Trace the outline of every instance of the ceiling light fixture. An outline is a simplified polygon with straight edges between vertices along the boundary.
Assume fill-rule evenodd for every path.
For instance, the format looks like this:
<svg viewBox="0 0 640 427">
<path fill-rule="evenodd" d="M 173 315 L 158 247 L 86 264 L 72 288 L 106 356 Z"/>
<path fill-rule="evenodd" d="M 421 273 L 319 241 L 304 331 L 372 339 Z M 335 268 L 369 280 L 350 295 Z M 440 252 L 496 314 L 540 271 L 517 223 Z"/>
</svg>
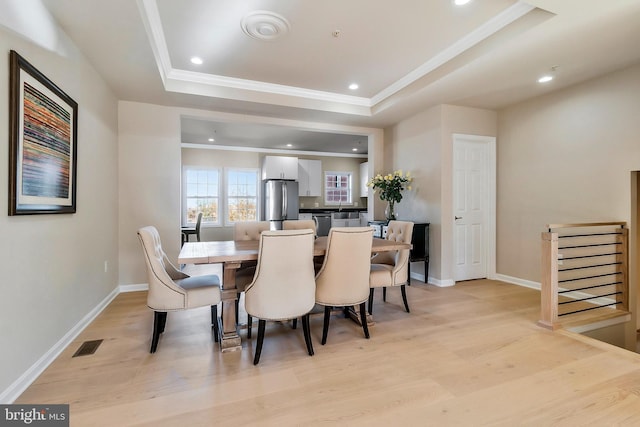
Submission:
<svg viewBox="0 0 640 427">
<path fill-rule="evenodd" d="M 354 152 L 358 151 L 358 149 L 356 148 L 352 148 L 353 153 Z"/>
<path fill-rule="evenodd" d="M 287 147 L 291 147 L 294 146 L 290 143 L 286 144 Z"/>
<path fill-rule="evenodd" d="M 208 140 L 209 142 L 213 142 L 216 140 L 213 138 L 209 138 Z"/>
<path fill-rule="evenodd" d="M 550 72 L 545 74 L 538 79 L 538 83 L 546 83 L 551 81 L 554 79 L 554 75 L 556 71 L 558 68 L 558 66 L 552 66 Z"/>
<path fill-rule="evenodd" d="M 350 90 L 357 90 L 359 87 L 359 85 L 355 83 L 353 83 L 348 86 Z"/>
<path fill-rule="evenodd" d="M 454 0 L 454 4 L 457 6 L 462 6 L 467 4 L 470 3 L 471 0 Z"/>
<path fill-rule="evenodd" d="M 199 57 L 195 56 L 190 59 L 191 63 L 192 63 L 196 65 L 201 65 L 203 64 L 203 60 Z"/>
</svg>

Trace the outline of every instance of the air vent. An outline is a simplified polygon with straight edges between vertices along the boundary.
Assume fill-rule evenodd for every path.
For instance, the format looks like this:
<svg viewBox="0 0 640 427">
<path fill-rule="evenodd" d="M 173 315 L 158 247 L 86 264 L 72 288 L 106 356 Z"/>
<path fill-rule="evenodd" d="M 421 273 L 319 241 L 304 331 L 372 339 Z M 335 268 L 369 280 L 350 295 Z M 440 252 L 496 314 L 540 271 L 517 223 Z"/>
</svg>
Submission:
<svg viewBox="0 0 640 427">
<path fill-rule="evenodd" d="M 77 350 L 72 357 L 91 355 L 95 353 L 98 348 L 103 341 L 103 339 L 98 340 L 85 341 Z"/>
</svg>

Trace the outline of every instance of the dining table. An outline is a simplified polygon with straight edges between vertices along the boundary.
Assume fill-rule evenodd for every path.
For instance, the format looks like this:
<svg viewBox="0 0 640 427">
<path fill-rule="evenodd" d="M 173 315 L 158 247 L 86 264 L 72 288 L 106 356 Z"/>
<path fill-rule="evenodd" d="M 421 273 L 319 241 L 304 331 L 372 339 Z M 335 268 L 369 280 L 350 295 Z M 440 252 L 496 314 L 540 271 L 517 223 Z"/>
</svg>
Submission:
<svg viewBox="0 0 640 427">
<path fill-rule="evenodd" d="M 223 274 L 221 291 L 222 309 L 220 335 L 220 348 L 222 352 L 241 350 L 241 339 L 238 333 L 238 326 L 236 322 L 236 302 L 237 298 L 236 277 L 236 272 L 241 266 L 243 262 L 254 261 L 258 259 L 259 245 L 259 240 L 247 240 L 245 241 L 222 241 L 186 242 L 182 247 L 177 260 L 180 265 L 189 264 L 211 264 L 220 263 L 223 267 Z M 373 237 L 371 252 L 375 253 L 389 251 L 394 251 L 413 248 L 411 244 Z M 313 257 L 321 257 L 325 255 L 328 240 L 328 236 L 322 236 L 315 239 L 313 253 Z"/>
</svg>

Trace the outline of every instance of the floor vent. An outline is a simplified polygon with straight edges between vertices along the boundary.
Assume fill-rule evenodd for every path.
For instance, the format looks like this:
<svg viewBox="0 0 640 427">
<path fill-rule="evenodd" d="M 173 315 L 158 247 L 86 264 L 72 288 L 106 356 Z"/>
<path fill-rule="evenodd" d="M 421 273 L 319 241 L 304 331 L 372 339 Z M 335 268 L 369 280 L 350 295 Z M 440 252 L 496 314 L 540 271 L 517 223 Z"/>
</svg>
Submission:
<svg viewBox="0 0 640 427">
<path fill-rule="evenodd" d="M 85 341 L 77 350 L 72 357 L 91 355 L 95 353 L 98 348 L 103 341 L 102 339 L 99 340 Z"/>
</svg>

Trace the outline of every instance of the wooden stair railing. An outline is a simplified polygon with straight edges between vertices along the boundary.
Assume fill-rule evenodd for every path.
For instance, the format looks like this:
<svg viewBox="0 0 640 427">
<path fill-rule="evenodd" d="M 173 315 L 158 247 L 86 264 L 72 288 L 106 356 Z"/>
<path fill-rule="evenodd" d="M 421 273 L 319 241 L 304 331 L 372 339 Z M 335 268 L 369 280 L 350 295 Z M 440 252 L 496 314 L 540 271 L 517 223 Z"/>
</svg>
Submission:
<svg viewBox="0 0 640 427">
<path fill-rule="evenodd" d="M 601 223 L 566 224 L 547 224 L 548 232 L 542 233 L 541 317 L 538 324 L 543 327 L 553 330 L 575 323 L 587 324 L 618 316 L 628 316 L 629 303 L 628 298 L 628 229 L 625 222 L 605 222 Z"/>
</svg>

